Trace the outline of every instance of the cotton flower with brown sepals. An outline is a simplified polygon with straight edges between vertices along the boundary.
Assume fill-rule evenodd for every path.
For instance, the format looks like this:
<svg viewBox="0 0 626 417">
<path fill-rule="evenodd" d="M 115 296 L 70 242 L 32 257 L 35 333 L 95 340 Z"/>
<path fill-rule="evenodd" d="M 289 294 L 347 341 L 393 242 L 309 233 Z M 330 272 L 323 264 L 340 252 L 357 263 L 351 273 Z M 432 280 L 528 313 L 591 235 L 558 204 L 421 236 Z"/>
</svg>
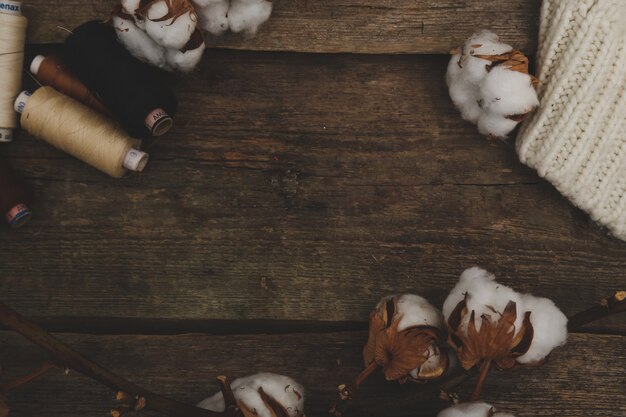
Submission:
<svg viewBox="0 0 626 417">
<path fill-rule="evenodd" d="M 481 375 L 470 400 L 478 399 L 482 385 L 492 363 L 503 369 L 509 369 L 522 365 L 539 364 L 555 348 L 564 344 L 567 337 L 567 319 L 551 300 L 526 294 L 520 294 L 505 286 L 497 283 L 494 276 L 481 268 L 473 267 L 464 271 L 458 283 L 444 302 L 443 311 L 449 330 L 449 343 L 456 350 L 459 361 L 464 369 L 470 369 L 476 365 L 481 364 Z"/>
<path fill-rule="evenodd" d="M 188 0 L 153 0 L 140 2 L 136 0 L 123 0 L 112 14 L 112 23 L 116 30 L 119 40 L 134 57 L 153 65 L 168 70 L 179 70 L 185 72 L 191 71 L 198 63 L 204 50 L 205 46 L 201 31 L 198 25 L 198 18 L 192 5 Z"/>
<path fill-rule="evenodd" d="M 516 417 L 510 413 L 498 412 L 492 405 L 482 402 L 469 402 L 455 405 L 440 412 L 437 417 Z"/>
<path fill-rule="evenodd" d="M 304 390 L 303 386 L 286 376 L 269 373 L 261 373 L 236 379 L 229 385 L 238 407 L 245 417 L 304 417 Z M 227 402 L 222 391 L 200 402 L 198 407 L 213 411 L 222 412 L 226 410 Z"/>
<path fill-rule="evenodd" d="M 514 50 L 510 45 L 499 42 L 498 36 L 491 32 L 483 31 L 472 36 L 459 51 L 454 53 L 449 63 L 446 76 L 450 97 L 464 119 L 478 125 L 480 133 L 492 137 L 506 137 L 525 116 L 540 104 L 533 86 L 537 80 L 528 73 L 528 60 L 521 52 Z"/>
<path fill-rule="evenodd" d="M 338 387 L 341 400 L 348 400 L 354 391 L 377 369 L 381 368 L 387 380 L 403 383 L 407 381 L 424 382 L 441 377 L 446 373 L 449 365 L 448 351 L 442 349 L 440 345 L 445 339 L 442 329 L 443 321 L 441 313 L 426 300 L 418 295 L 407 294 L 399 296 L 391 296 L 383 298 L 370 315 L 369 337 L 363 351 L 365 368 L 349 387 L 343 384 Z"/>
</svg>

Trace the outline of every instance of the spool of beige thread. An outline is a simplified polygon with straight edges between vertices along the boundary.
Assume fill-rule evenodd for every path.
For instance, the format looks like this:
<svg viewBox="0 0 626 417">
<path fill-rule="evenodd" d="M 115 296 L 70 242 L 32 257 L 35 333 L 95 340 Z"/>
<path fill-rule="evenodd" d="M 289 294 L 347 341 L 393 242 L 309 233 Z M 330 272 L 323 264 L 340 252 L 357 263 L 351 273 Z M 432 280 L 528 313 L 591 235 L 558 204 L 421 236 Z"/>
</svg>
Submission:
<svg viewBox="0 0 626 417">
<path fill-rule="evenodd" d="M 17 128 L 17 118 L 13 109 L 13 102 L 21 90 L 22 70 L 27 19 L 21 14 L 21 2 L 6 0 L 0 0 L 0 142 L 10 142 L 13 138 L 13 129 Z"/>
<path fill-rule="evenodd" d="M 21 114 L 20 120 L 22 126 L 27 132 L 68 153 L 115 178 L 123 177 L 128 170 L 140 172 L 144 169 L 148 160 L 148 154 L 139 150 L 140 141 L 130 137 L 118 126 L 101 114 L 58 92 L 51 87 L 41 87 L 31 94 L 24 90 L 15 101 L 15 111 Z"/>
</svg>

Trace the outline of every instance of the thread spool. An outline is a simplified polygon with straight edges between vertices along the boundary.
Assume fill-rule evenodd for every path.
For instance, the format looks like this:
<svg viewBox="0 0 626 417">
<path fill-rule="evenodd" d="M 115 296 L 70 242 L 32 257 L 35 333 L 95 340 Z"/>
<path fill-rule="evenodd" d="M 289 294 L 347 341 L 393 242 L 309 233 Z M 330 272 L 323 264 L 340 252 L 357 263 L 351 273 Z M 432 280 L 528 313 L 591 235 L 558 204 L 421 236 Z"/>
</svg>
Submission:
<svg viewBox="0 0 626 417">
<path fill-rule="evenodd" d="M 42 85 L 47 85 L 53 87 L 60 92 L 99 112 L 110 115 L 109 111 L 99 99 L 75 76 L 59 57 L 53 56 L 46 57 L 42 55 L 37 55 L 31 62 L 30 67 L 30 71 Z"/>
<path fill-rule="evenodd" d="M 115 178 L 120 178 L 129 170 L 139 172 L 143 170 L 148 160 L 148 154 L 139 150 L 140 141 L 130 137 L 118 126 L 101 114 L 64 95 L 49 86 L 38 88 L 33 94 L 23 91 L 15 101 L 15 109 L 20 115 L 21 126 L 29 133 L 70 154 Z"/>
<path fill-rule="evenodd" d="M 172 117 L 177 107 L 176 97 L 166 84 L 163 72 L 136 59 L 118 42 L 114 27 L 93 20 L 80 26 L 66 39 L 64 60 L 85 85 L 98 96 L 115 117 L 131 136 L 142 138 L 152 136 L 162 136 L 174 125 Z"/>
<path fill-rule="evenodd" d="M 32 194 L 29 188 L 17 175 L 11 168 L 6 161 L 0 159 L 0 213 L 8 224 L 13 228 L 18 228 L 22 226 L 30 220 L 32 214 L 28 206 L 32 199 Z"/>
<path fill-rule="evenodd" d="M 13 109 L 13 102 L 21 90 L 22 70 L 27 19 L 21 14 L 21 2 L 6 0 L 0 0 L 0 142 L 10 142 L 13 138 L 13 131 L 17 126 L 17 118 Z"/>
</svg>

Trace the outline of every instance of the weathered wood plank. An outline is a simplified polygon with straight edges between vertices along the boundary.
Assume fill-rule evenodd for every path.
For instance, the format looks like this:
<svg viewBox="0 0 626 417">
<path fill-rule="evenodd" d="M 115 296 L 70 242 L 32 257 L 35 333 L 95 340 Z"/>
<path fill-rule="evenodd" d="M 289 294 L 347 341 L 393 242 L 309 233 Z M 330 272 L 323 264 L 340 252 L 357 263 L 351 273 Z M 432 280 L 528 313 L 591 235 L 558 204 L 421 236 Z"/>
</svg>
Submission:
<svg viewBox="0 0 626 417">
<path fill-rule="evenodd" d="M 268 370 L 296 377 L 307 389 L 306 411 L 309 416 L 324 416 L 335 398 L 337 385 L 350 379 L 360 370 L 362 344 L 366 336 L 365 332 L 221 337 L 198 335 L 164 336 L 97 336 L 64 334 L 60 336 L 80 351 L 109 368 L 151 389 L 193 404 L 215 391 L 213 377 L 217 374 L 226 374 L 232 377 Z M 626 413 L 625 379 L 622 365 L 626 359 L 626 344 L 623 336 L 571 335 L 568 344 L 555 352 L 543 367 L 506 372 L 493 371 L 483 391 L 483 399 L 520 417 L 545 415 L 588 416 L 620 416 Z M 110 390 L 74 373 L 68 377 L 57 371 L 41 380 L 8 396 L 16 417 L 39 415 L 45 408 L 47 417 L 104 416 L 113 404 Z M 424 386 L 412 384 L 400 385 L 386 382 L 377 374 L 361 388 L 353 403 L 351 416 L 433 416 L 444 404 L 435 398 L 429 401 L 419 400 L 419 393 Z M 1 332 L 0 361 L 9 379 L 37 366 L 42 359 L 37 348 L 13 333 Z M 458 391 L 462 397 L 467 397 L 473 382 L 469 381 Z"/>
<path fill-rule="evenodd" d="M 253 39 L 233 34 L 208 39 L 209 46 L 251 50 L 331 53 L 340 52 L 363 53 L 448 53 L 450 49 L 457 46 L 477 29 L 490 29 L 501 35 L 502 39 L 529 53 L 534 52 L 537 36 L 540 0 L 444 0 L 415 1 L 411 0 L 274 0 L 274 13 L 269 21 Z M 83 22 L 93 19 L 106 19 L 115 1 L 34 0 L 27 3 L 25 13 L 30 19 L 28 41 L 34 43 L 62 41 L 67 34 L 59 26 L 71 29 Z"/>
<path fill-rule="evenodd" d="M 228 320 L 253 319 L 344 321 L 365 321 L 374 302 L 389 292 L 408 291 L 426 294 L 440 304 L 462 270 L 477 263 L 495 272 L 506 284 L 552 298 L 570 315 L 626 284 L 626 246 L 606 234 L 531 171 L 517 162 L 513 149 L 501 142 L 490 142 L 477 135 L 474 127 L 462 121 L 448 100 L 443 76 L 445 57 L 322 55 L 300 55 L 211 51 L 202 70 L 179 84 L 182 109 L 176 130 L 152 149 L 152 162 L 144 173 L 118 182 L 26 136 L 0 150 L 16 162 L 20 171 L 31 180 L 39 196 L 32 223 L 22 230 L 0 233 L 0 292 L 2 299 L 28 316 L 63 316 Z M 602 330 L 625 332 L 626 322 L 613 318 Z"/>
</svg>

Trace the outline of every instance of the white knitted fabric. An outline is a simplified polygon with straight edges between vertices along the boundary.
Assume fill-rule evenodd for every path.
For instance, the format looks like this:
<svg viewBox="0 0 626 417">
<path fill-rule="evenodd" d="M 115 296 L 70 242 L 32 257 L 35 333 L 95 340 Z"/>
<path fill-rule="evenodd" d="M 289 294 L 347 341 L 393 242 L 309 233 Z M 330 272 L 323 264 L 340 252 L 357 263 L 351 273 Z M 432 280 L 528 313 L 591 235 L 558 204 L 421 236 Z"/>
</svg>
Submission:
<svg viewBox="0 0 626 417">
<path fill-rule="evenodd" d="M 544 0 L 542 5 L 537 62 L 539 84 L 538 91 L 541 103 L 539 108 L 523 125 L 516 143 L 520 160 L 535 169 L 576 205 L 589 213 L 594 220 L 608 227 L 617 237 L 626 240 L 626 93 L 626 0 Z"/>
</svg>

